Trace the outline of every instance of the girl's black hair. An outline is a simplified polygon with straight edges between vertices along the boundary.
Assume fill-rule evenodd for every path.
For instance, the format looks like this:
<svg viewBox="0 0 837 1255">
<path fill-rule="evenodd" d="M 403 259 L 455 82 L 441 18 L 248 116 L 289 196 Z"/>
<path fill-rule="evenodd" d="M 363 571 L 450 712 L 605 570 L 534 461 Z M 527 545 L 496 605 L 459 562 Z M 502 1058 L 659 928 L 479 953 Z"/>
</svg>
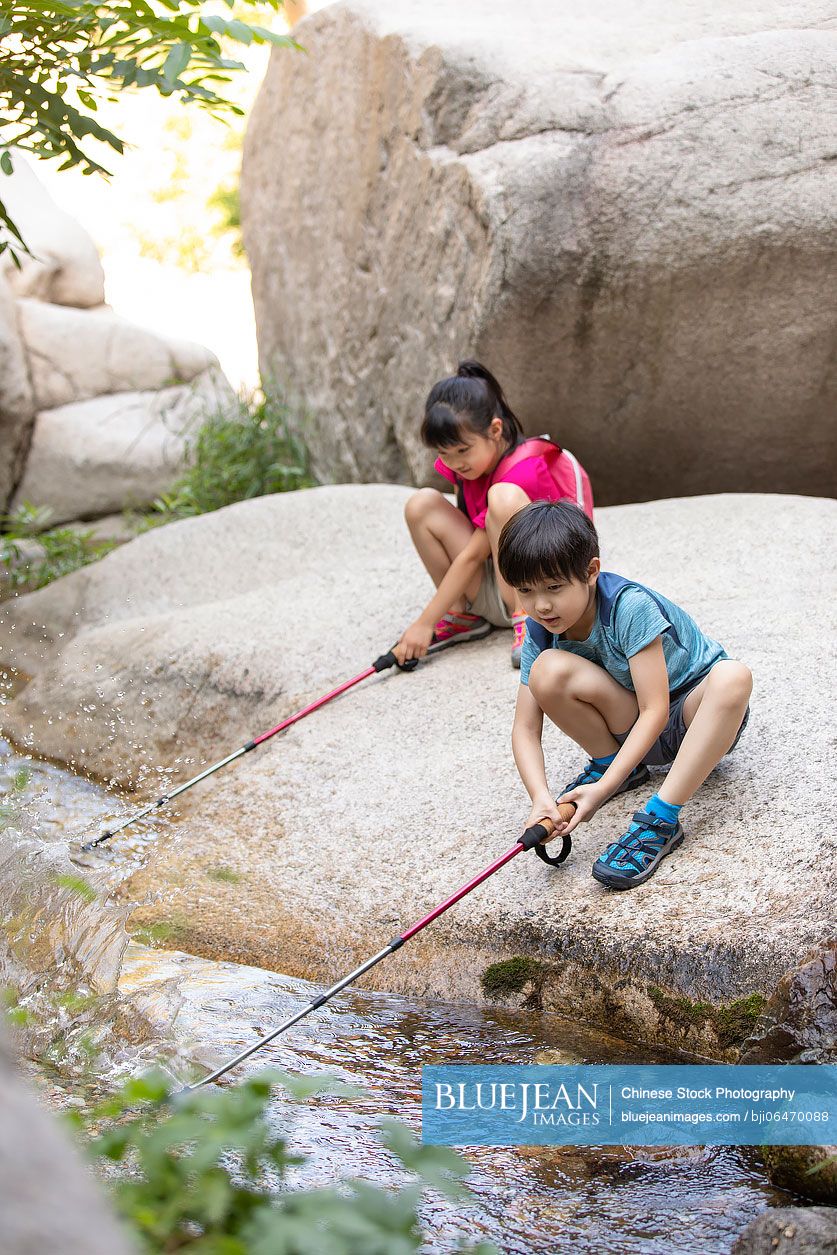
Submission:
<svg viewBox="0 0 837 1255">
<path fill-rule="evenodd" d="M 598 535 L 592 521 L 579 507 L 568 501 L 536 501 L 526 506 L 508 520 L 501 532 L 498 544 L 498 566 L 503 579 L 514 588 L 522 588 L 557 578 L 563 580 L 587 580 L 590 561 L 599 555 Z"/>
<path fill-rule="evenodd" d="M 516 445 L 523 435 L 522 425 L 508 404 L 499 383 L 486 367 L 474 360 L 466 360 L 459 363 L 456 375 L 437 382 L 428 395 L 420 434 L 423 444 L 430 448 L 448 448 L 460 443 L 466 432 L 485 435 L 495 415 L 502 419 L 504 436 L 508 445 Z"/>
</svg>

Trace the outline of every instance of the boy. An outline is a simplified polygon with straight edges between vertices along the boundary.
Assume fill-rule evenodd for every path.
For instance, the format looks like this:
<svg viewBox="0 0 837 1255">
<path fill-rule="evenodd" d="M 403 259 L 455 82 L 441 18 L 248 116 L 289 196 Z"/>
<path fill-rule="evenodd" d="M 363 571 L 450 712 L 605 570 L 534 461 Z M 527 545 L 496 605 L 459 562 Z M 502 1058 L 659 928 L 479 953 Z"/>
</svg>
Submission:
<svg viewBox="0 0 837 1255">
<path fill-rule="evenodd" d="M 747 666 L 729 658 L 722 646 L 705 635 L 686 612 L 649 588 L 600 569 L 598 537 L 591 520 L 575 506 L 565 502 L 532 502 L 507 522 L 498 541 L 498 563 L 503 579 L 515 589 L 528 617 L 512 740 L 515 763 L 532 802 L 528 826 L 547 816 L 557 823 L 555 836 L 569 833 L 608 800 L 649 782 L 648 765 L 672 765 L 663 785 L 634 816 L 626 832 L 602 853 L 591 870 L 597 880 L 613 889 L 629 889 L 651 878 L 664 857 L 683 842 L 678 813 L 725 754 L 734 748 L 748 721 L 752 676 Z M 583 772 L 566 786 L 558 800 L 576 805 L 574 817 L 563 825 L 547 784 L 541 740 L 544 713 L 591 756 Z"/>
</svg>

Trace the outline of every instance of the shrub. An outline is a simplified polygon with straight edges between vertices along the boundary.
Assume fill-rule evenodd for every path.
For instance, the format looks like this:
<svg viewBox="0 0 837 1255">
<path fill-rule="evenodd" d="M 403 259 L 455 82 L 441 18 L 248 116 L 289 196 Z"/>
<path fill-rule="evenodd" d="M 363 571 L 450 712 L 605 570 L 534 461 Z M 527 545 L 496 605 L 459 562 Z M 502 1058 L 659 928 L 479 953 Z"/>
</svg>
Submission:
<svg viewBox="0 0 837 1255">
<path fill-rule="evenodd" d="M 195 436 L 192 464 L 171 490 L 156 501 L 149 522 L 154 524 L 208 512 L 245 499 L 310 486 L 315 482 L 310 473 L 307 452 L 303 443 L 289 428 L 286 409 L 275 397 L 260 395 L 240 399 L 238 416 L 216 415 L 209 418 Z"/>
<path fill-rule="evenodd" d="M 44 530 L 52 511 L 47 507 L 37 507 L 25 502 L 4 520 L 4 532 L 0 536 L 0 562 L 4 566 L 3 581 L 8 588 L 40 588 L 59 577 L 73 572 L 107 554 L 115 547 L 116 542 L 111 540 L 95 540 L 91 531 L 70 527 L 60 527 Z"/>
<path fill-rule="evenodd" d="M 272 1127 L 267 1110 L 273 1085 L 281 1085 L 300 1101 L 325 1088 L 335 1093 L 356 1093 L 328 1078 L 301 1077 L 270 1070 L 230 1088 L 212 1087 L 172 1097 L 170 1085 L 160 1073 L 126 1083 L 118 1097 L 101 1105 L 86 1119 L 72 1112 L 73 1123 L 90 1128 L 107 1119 L 110 1126 L 89 1144 L 94 1157 L 122 1164 L 125 1171 L 110 1181 L 118 1208 L 144 1252 L 179 1251 L 201 1255 L 311 1255 L 409 1255 L 423 1246 L 418 1209 L 426 1188 L 440 1191 L 455 1199 L 468 1197 L 462 1183 L 469 1166 L 450 1148 L 419 1145 L 407 1128 L 393 1120 L 382 1121 L 382 1141 L 417 1180 L 398 1189 L 387 1190 L 355 1177 L 328 1188 L 293 1189 L 285 1182 L 288 1169 L 304 1161 Z M 476 1255 L 498 1255 L 490 1243 L 459 1247 Z M 129 1110 L 143 1104 L 138 1116 Z"/>
</svg>

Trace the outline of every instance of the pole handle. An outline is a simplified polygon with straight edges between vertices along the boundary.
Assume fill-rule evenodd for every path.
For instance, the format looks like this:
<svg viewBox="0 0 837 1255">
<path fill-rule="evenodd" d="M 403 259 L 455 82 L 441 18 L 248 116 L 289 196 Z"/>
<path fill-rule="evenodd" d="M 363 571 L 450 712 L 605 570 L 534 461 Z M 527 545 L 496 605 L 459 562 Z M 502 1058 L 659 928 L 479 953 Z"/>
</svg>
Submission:
<svg viewBox="0 0 837 1255">
<path fill-rule="evenodd" d="M 394 666 L 403 671 L 413 671 L 418 666 L 419 660 L 417 659 L 408 660 L 402 664 L 398 663 L 393 652 L 394 647 L 376 659 L 372 664 L 375 672 L 379 673 Z"/>
<path fill-rule="evenodd" d="M 556 826 L 553 821 L 545 817 L 541 821 L 527 829 L 518 842 L 526 849 L 534 849 L 537 856 L 548 865 L 556 867 L 563 863 L 570 854 L 572 847 L 571 837 L 563 834 L 561 852 L 555 856 L 549 856 L 544 848 L 544 844 L 552 839 Z M 575 803 L 561 803 L 558 808 L 561 819 L 564 823 L 569 822 L 575 811 Z"/>
</svg>

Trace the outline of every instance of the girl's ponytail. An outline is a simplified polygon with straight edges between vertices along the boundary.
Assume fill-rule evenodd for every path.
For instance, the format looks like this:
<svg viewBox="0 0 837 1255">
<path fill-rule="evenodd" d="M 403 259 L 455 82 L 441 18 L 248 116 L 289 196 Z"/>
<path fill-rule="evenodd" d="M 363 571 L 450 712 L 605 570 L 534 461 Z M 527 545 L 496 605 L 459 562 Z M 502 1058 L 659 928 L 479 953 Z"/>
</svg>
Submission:
<svg viewBox="0 0 837 1255">
<path fill-rule="evenodd" d="M 492 415 L 497 414 L 503 419 L 504 436 L 512 443 L 516 443 L 523 434 L 522 425 L 510 407 L 499 383 L 492 373 L 484 365 L 473 359 L 466 359 L 459 363 L 457 369 L 457 377 L 482 380 L 490 397 L 492 408 Z"/>
<path fill-rule="evenodd" d="M 482 435 L 487 431 L 494 417 L 498 415 L 502 419 L 504 437 L 510 446 L 516 445 L 523 436 L 522 425 L 507 402 L 500 384 L 487 368 L 475 360 L 467 359 L 459 363 L 456 375 L 439 381 L 432 389 L 427 399 L 421 431 L 421 439 L 426 446 L 433 448 L 446 448 L 456 444 L 461 440 L 463 427 Z"/>
</svg>

